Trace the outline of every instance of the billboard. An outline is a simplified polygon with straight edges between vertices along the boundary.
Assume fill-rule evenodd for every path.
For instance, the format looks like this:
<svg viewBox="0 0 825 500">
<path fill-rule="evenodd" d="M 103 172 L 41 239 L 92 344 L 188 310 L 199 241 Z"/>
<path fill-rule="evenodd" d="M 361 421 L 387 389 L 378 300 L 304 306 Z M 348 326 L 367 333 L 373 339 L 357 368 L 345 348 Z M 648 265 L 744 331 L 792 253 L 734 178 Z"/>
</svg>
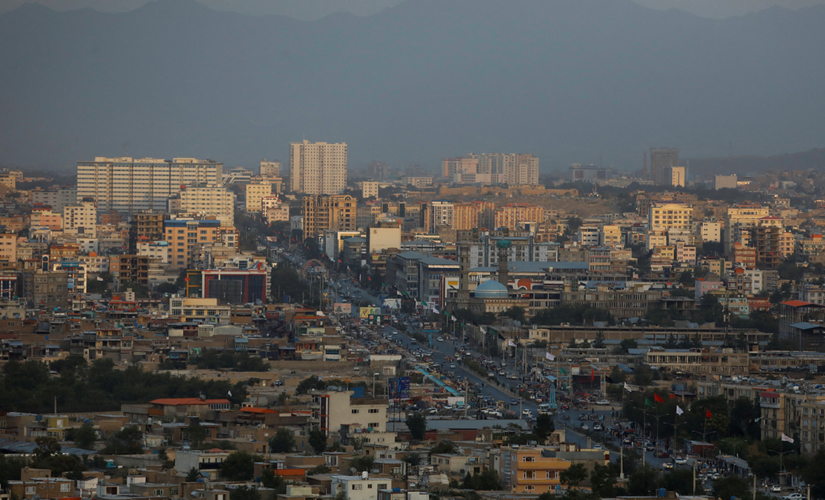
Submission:
<svg viewBox="0 0 825 500">
<path fill-rule="evenodd" d="M 380 307 L 361 307 L 359 310 L 359 317 L 362 319 L 366 319 L 370 317 L 370 316 L 379 315 L 381 311 Z"/>
<path fill-rule="evenodd" d="M 333 306 L 333 311 L 338 314 L 345 314 L 347 315 L 351 314 L 351 309 L 352 305 L 349 303 L 335 303 Z"/>
<path fill-rule="evenodd" d="M 388 378 L 388 387 L 390 399 L 397 400 L 410 400 L 410 377 L 406 376 L 404 377 Z"/>
<path fill-rule="evenodd" d="M 388 309 L 395 310 L 400 309 L 401 305 L 401 299 L 395 298 L 385 298 L 387 299 L 383 299 L 383 307 Z"/>
</svg>

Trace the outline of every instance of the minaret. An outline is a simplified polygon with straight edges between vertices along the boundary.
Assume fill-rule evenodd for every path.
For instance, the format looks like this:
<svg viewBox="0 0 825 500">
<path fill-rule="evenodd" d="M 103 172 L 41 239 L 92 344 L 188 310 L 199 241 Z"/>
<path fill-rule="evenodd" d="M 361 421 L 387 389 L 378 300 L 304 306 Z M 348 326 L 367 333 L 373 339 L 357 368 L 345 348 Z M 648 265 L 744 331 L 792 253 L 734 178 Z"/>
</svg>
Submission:
<svg viewBox="0 0 825 500">
<path fill-rule="evenodd" d="M 506 287 L 508 287 L 509 278 L 508 257 L 509 249 L 511 245 L 511 241 L 502 239 L 497 242 L 499 266 L 498 277 L 499 284 L 500 283 Z"/>
<path fill-rule="evenodd" d="M 458 299 L 459 307 L 463 308 L 467 308 L 469 304 L 469 282 L 470 260 L 469 254 L 470 248 L 470 243 L 466 240 L 459 243 L 459 255 L 460 273 Z"/>
</svg>

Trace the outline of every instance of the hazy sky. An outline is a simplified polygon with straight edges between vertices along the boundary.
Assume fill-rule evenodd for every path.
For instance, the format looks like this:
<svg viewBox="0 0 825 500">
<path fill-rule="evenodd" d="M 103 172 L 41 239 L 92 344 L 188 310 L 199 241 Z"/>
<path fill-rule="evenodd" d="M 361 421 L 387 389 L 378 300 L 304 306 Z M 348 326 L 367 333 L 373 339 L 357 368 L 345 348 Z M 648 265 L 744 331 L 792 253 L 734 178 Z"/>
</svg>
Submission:
<svg viewBox="0 0 825 500">
<path fill-rule="evenodd" d="M 316 19 L 335 12 L 347 12 L 362 16 L 367 16 L 403 2 L 405 0 L 197 0 L 202 3 L 218 10 L 235 11 L 253 15 L 278 14 L 308 20 Z M 720 18 L 742 15 L 778 5 L 788 8 L 798 8 L 825 3 L 825 0 L 632 0 L 647 7 L 662 9 L 677 8 L 703 17 Z M 0 0 L 0 13 L 14 9 L 25 3 L 36 2 L 57 10 L 66 10 L 86 7 L 109 12 L 119 12 L 131 10 L 152 0 Z"/>
</svg>

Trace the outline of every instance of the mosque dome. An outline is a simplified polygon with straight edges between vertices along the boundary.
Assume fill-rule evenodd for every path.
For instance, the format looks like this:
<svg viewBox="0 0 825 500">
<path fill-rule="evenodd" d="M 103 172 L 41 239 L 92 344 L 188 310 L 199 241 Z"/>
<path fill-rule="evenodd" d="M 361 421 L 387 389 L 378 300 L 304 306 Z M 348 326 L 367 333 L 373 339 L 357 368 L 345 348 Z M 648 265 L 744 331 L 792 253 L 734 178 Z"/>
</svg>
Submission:
<svg viewBox="0 0 825 500">
<path fill-rule="evenodd" d="M 494 280 L 487 280 L 475 289 L 475 298 L 484 298 L 488 299 L 493 298 L 508 298 L 509 294 L 507 289 L 505 286 Z"/>
</svg>

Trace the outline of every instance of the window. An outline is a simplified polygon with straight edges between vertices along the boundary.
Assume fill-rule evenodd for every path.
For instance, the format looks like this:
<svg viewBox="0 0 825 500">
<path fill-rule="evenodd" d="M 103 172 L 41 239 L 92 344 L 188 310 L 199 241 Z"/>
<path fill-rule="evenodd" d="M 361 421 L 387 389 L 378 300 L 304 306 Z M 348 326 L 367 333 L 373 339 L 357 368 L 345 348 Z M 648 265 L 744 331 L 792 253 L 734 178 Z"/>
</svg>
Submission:
<svg viewBox="0 0 825 500">
<path fill-rule="evenodd" d="M 70 486 L 68 483 L 64 483 L 60 485 L 60 491 L 63 492 L 69 492 L 70 488 Z"/>
<path fill-rule="evenodd" d="M 28 495 L 32 495 L 36 494 L 36 487 L 34 486 L 27 486 L 25 489 L 25 494 Z"/>
<path fill-rule="evenodd" d="M 352 486 L 352 490 L 362 490 L 363 485 L 359 484 L 353 484 Z"/>
<path fill-rule="evenodd" d="M 379 411 L 378 409 L 370 409 L 369 408 L 368 413 L 372 414 L 376 414 L 380 412 Z"/>
<path fill-rule="evenodd" d="M 164 496 L 164 491 L 161 489 L 155 489 L 154 492 L 154 496 Z"/>
<path fill-rule="evenodd" d="M 359 410 L 357 409 L 352 409 L 351 412 L 353 414 L 358 414 L 359 412 Z"/>
</svg>

